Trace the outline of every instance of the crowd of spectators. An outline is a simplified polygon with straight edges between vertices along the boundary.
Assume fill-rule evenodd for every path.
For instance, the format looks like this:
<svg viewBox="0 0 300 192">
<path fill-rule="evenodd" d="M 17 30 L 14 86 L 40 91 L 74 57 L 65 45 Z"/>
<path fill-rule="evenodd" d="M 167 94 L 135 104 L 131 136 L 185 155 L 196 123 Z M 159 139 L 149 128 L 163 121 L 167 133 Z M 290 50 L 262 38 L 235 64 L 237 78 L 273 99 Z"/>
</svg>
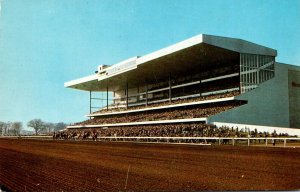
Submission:
<svg viewBox="0 0 300 192">
<path fill-rule="evenodd" d="M 130 110 L 142 109 L 146 108 L 165 106 L 177 104 L 188 103 L 200 101 L 208 100 L 225 98 L 239 95 L 240 94 L 239 91 L 231 91 L 229 92 L 217 94 L 211 94 L 213 95 L 195 97 L 185 98 L 179 99 L 181 98 L 176 99 L 172 99 L 172 102 L 168 101 L 153 103 L 149 103 L 147 106 L 147 107 L 145 105 L 129 106 L 128 109 L 125 107 L 114 107 L 107 109 L 103 109 L 93 112 L 92 114 L 106 113 L 123 111 Z"/>
<path fill-rule="evenodd" d="M 155 125 L 133 126 L 116 127 L 106 128 L 74 129 L 68 129 L 64 131 L 54 133 L 53 138 L 56 139 L 77 139 L 81 140 L 90 139 L 96 140 L 102 137 L 226 137 L 230 138 L 235 137 L 274 137 L 289 136 L 286 134 L 276 134 L 276 132 L 270 133 L 266 132 L 262 133 L 263 132 L 252 131 L 245 129 L 240 129 L 232 127 L 223 126 L 219 128 L 213 125 L 205 124 L 193 123 L 191 124 L 167 124 Z"/>
<path fill-rule="evenodd" d="M 136 126 L 120 127 L 104 128 L 82 129 L 68 129 L 64 131 L 55 134 L 55 138 L 72 139 L 82 139 L 104 137 L 119 137 L 123 136 L 126 137 L 192 137 L 215 136 L 227 136 L 233 134 L 228 130 L 224 128 L 218 129 L 214 126 L 206 124 L 165 124 L 167 125 L 161 124 L 163 125 L 154 125 Z"/>
<path fill-rule="evenodd" d="M 107 124 L 120 123 L 137 122 L 150 121 L 165 120 L 180 119 L 184 119 L 199 118 L 206 117 L 222 112 L 241 105 L 241 101 L 233 101 L 229 102 L 220 102 L 202 105 L 176 108 L 171 108 L 158 110 L 137 112 L 124 114 L 119 114 L 104 116 L 97 116 L 92 119 L 80 122 L 73 125 L 86 125 Z"/>
</svg>

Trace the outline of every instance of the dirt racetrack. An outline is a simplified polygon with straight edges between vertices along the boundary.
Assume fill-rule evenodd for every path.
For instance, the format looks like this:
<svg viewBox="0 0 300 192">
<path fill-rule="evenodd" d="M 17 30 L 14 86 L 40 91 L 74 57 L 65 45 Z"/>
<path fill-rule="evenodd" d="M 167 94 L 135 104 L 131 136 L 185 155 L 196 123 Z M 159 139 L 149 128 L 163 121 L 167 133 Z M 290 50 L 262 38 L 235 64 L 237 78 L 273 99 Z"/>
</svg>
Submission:
<svg viewBox="0 0 300 192">
<path fill-rule="evenodd" d="M 163 191 L 218 190 L 291 190 L 300 189 L 300 148 L 282 148 L 218 146 L 203 146 L 159 144 L 152 144 L 113 142 L 80 142 L 6 139 L 5 139 L 0 139 L 0 184 L 13 191 L 144 191 Z"/>
</svg>

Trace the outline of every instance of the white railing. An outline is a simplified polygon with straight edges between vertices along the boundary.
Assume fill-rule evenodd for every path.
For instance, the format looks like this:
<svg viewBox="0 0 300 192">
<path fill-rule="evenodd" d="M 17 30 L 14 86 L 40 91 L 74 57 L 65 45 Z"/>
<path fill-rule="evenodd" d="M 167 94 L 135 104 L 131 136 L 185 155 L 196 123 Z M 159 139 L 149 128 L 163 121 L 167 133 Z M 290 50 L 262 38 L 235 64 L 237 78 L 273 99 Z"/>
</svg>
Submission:
<svg viewBox="0 0 300 192">
<path fill-rule="evenodd" d="M 300 141 L 299 137 L 295 138 L 291 137 L 286 137 L 282 138 L 278 137 L 266 137 L 268 138 L 262 137 L 257 137 L 253 138 L 249 137 L 137 137 L 115 136 L 112 136 L 108 137 L 98 137 L 97 141 L 98 140 L 102 140 L 119 141 L 133 140 L 138 141 L 142 140 L 145 142 L 151 142 L 151 140 L 156 140 L 157 142 L 161 141 L 168 142 L 171 140 L 175 141 L 186 140 L 203 141 L 205 141 L 205 144 L 208 140 L 218 142 L 219 145 L 225 141 L 231 141 L 231 145 L 236 145 L 237 141 L 240 140 L 247 141 L 247 145 L 250 146 L 251 140 L 262 140 L 264 141 L 264 145 L 268 146 L 269 143 L 274 141 L 276 141 L 274 142 L 283 141 L 283 146 L 286 147 L 287 145 L 287 141 Z M 299 143 L 299 148 L 300 146 L 300 142 Z"/>
<path fill-rule="evenodd" d="M 262 145 L 268 146 L 268 144 L 270 144 L 274 141 L 278 143 L 278 141 L 279 141 L 283 142 L 283 146 L 286 147 L 287 145 L 287 141 L 295 141 L 299 142 L 297 146 L 300 147 L 300 137 L 245 137 L 139 137 L 119 136 L 106 136 L 102 137 L 97 137 L 97 141 L 109 140 L 110 141 L 134 141 L 141 142 L 139 141 L 146 142 L 153 142 L 157 143 L 164 142 L 171 143 L 171 141 L 184 141 L 179 143 L 192 143 L 190 142 L 186 142 L 186 140 L 192 141 L 198 141 L 200 144 L 200 141 L 207 143 L 207 142 L 212 141 L 217 142 L 219 146 L 223 143 L 227 143 L 231 142 L 231 145 L 236 145 L 239 140 L 242 141 L 246 141 L 247 146 L 251 146 L 251 140 L 263 140 Z M 0 136 L 0 138 L 10 138 L 14 139 L 18 138 L 23 139 L 44 139 L 51 140 L 54 138 L 51 136 Z M 73 138 L 67 140 L 71 140 L 82 141 L 82 139 L 80 138 Z M 92 136 L 86 139 L 88 140 L 92 140 Z M 61 140 L 63 139 L 59 139 L 57 140 Z M 193 142 L 196 143 L 198 142 Z"/>
</svg>

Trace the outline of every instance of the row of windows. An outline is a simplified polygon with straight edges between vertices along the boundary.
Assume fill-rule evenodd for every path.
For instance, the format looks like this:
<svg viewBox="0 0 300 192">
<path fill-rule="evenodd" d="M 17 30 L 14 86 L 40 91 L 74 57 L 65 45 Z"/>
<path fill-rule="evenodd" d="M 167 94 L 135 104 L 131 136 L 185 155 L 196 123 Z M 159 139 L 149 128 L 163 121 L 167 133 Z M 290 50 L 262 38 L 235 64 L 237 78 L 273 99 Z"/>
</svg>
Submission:
<svg viewBox="0 0 300 192">
<path fill-rule="evenodd" d="M 273 71 L 263 70 L 259 70 L 258 72 L 256 71 L 242 74 L 241 77 L 241 82 L 252 84 L 259 84 L 270 79 L 274 77 L 274 73 Z"/>
<path fill-rule="evenodd" d="M 257 87 L 257 85 L 274 77 L 274 67 L 275 57 L 271 56 L 256 55 L 250 54 L 241 54 L 240 61 L 241 79 L 241 90 L 242 92 L 246 92 Z"/>
<path fill-rule="evenodd" d="M 255 68 L 263 66 L 271 62 L 273 62 L 275 61 L 275 57 L 271 56 L 258 55 L 248 54 L 241 54 L 241 58 L 240 62 L 241 66 L 253 67 Z"/>
<path fill-rule="evenodd" d="M 241 66 L 240 71 L 241 69 L 242 74 L 244 72 L 252 71 L 263 70 L 274 71 L 274 65 L 272 62 L 272 64 L 260 67 L 260 68 L 255 67 Z"/>
</svg>

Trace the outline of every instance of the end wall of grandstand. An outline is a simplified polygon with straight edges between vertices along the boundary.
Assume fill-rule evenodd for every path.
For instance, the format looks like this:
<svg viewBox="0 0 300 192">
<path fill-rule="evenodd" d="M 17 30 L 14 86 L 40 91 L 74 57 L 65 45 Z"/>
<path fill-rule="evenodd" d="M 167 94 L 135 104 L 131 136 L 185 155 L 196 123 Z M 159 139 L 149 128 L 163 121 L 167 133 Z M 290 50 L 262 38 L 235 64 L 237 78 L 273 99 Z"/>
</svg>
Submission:
<svg viewBox="0 0 300 192">
<path fill-rule="evenodd" d="M 208 118 L 208 122 L 212 123 L 216 122 L 223 123 L 239 124 L 258 125 L 281 127 L 300 128 L 300 67 L 279 63 L 275 63 L 275 77 L 267 81 L 262 83 L 255 89 L 253 89 L 236 97 L 237 99 L 246 100 L 248 101 L 247 105 L 243 105 L 239 107 L 217 114 Z"/>
</svg>

